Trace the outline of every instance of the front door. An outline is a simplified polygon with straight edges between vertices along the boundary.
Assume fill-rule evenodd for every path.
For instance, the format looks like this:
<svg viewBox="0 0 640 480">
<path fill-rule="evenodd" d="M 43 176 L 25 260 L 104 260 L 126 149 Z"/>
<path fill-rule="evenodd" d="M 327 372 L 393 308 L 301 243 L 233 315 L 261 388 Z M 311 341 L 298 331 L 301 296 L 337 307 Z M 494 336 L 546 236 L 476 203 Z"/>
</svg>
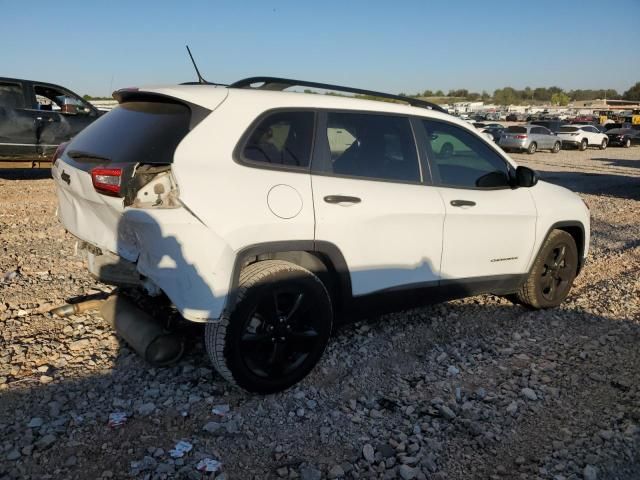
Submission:
<svg viewBox="0 0 640 480">
<path fill-rule="evenodd" d="M 35 104 L 32 113 L 34 117 L 37 130 L 36 134 L 39 152 L 45 154 L 50 153 L 61 143 L 69 140 L 76 135 L 97 118 L 97 111 L 85 101 L 69 91 L 54 86 L 34 84 L 33 91 Z"/>
<path fill-rule="evenodd" d="M 441 270 L 444 286 L 448 283 L 469 284 L 484 281 L 500 283 L 526 273 L 535 239 L 536 208 L 529 191 L 525 188 L 511 188 L 509 179 L 513 168 L 498 152 L 493 146 L 464 128 L 450 123 L 432 120 L 425 120 L 421 122 L 426 131 L 427 149 L 434 178 L 446 209 Z"/>
<path fill-rule="evenodd" d="M 330 242 L 338 248 L 344 257 L 351 281 L 353 295 L 359 296 L 375 292 L 437 285 L 440 277 L 440 264 L 444 207 L 436 188 L 422 184 L 422 171 L 410 122 L 407 117 L 364 113 L 327 112 L 319 115 L 319 125 L 312 171 L 312 184 L 316 221 L 315 242 Z"/>
</svg>

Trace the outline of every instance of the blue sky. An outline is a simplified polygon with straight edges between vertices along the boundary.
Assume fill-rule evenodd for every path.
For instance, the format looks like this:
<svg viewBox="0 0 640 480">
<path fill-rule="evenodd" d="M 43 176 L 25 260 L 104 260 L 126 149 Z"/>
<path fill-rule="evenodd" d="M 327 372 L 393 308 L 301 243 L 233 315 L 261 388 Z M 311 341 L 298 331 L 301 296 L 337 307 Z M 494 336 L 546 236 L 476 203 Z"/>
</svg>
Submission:
<svg viewBox="0 0 640 480">
<path fill-rule="evenodd" d="M 188 81 L 196 79 L 183 45 L 189 43 L 205 79 L 225 83 L 253 75 L 285 76 L 394 92 L 413 93 L 424 90 L 466 88 L 473 91 L 492 90 L 509 85 L 516 88 L 557 85 L 563 88 L 614 88 L 622 92 L 640 79 L 640 0 L 524 1 L 330 1 L 316 2 L 260 1 L 74 1 L 20 2 L 13 0 L 1 0 L 0 59 L 3 76 L 37 79 L 65 85 L 80 94 L 109 95 L 113 89 L 129 86 Z"/>
</svg>

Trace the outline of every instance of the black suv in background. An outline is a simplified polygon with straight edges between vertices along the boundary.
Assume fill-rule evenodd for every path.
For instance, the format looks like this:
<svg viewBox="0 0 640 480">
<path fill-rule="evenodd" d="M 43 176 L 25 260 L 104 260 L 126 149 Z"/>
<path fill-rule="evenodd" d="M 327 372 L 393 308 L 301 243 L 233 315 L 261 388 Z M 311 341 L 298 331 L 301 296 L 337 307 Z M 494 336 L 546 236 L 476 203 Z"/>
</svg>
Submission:
<svg viewBox="0 0 640 480">
<path fill-rule="evenodd" d="M 100 116 L 101 112 L 78 95 L 64 87 L 43 82 L 0 77 L 0 156 L 5 160 L 31 160 L 52 154 L 60 143 L 67 141 Z"/>
<path fill-rule="evenodd" d="M 566 125 L 566 122 L 559 120 L 535 120 L 530 122 L 531 124 L 545 127 L 553 133 L 557 133 L 562 126 Z"/>
</svg>

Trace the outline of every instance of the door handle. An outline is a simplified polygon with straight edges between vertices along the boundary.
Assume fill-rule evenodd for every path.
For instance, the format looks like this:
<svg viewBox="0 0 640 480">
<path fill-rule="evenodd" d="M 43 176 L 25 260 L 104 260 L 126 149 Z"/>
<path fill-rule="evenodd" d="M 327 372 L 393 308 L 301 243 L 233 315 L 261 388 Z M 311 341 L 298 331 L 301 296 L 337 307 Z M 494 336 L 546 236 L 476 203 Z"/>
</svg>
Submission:
<svg viewBox="0 0 640 480">
<path fill-rule="evenodd" d="M 335 195 L 329 195 L 324 197 L 324 201 L 328 203 L 360 203 L 361 199 L 357 197 L 353 196 Z"/>
<path fill-rule="evenodd" d="M 470 206 L 474 206 L 477 204 L 473 201 L 465 200 L 453 200 L 449 203 L 453 206 L 456 207 Z"/>
</svg>

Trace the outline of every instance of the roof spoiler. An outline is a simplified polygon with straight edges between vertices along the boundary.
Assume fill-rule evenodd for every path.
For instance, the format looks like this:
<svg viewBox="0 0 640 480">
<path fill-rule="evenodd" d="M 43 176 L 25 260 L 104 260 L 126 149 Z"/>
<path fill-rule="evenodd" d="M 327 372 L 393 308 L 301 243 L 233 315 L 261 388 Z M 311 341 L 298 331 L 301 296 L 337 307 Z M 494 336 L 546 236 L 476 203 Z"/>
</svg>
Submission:
<svg viewBox="0 0 640 480">
<path fill-rule="evenodd" d="M 415 107 L 425 108 L 444 113 L 448 113 L 445 109 L 438 105 L 430 102 L 414 98 L 386 93 L 350 87 L 306 81 L 274 77 L 250 77 L 245 79 L 237 81 L 229 85 L 229 88 L 255 88 L 264 90 L 281 91 L 291 87 L 296 86 L 338 91 L 362 95 L 372 96 L 404 102 Z M 252 87 L 253 84 L 261 83 L 260 87 Z"/>
</svg>

